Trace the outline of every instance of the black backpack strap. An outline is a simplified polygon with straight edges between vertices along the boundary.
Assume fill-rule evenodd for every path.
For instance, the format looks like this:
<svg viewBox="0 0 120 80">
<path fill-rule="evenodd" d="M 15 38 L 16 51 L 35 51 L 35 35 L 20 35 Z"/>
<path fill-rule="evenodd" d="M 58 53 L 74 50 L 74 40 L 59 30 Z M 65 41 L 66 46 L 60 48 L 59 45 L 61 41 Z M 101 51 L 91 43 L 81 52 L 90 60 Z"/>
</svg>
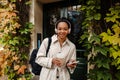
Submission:
<svg viewBox="0 0 120 80">
<path fill-rule="evenodd" d="M 46 56 L 47 56 L 51 43 L 52 40 L 50 36 L 48 39 L 48 44 L 46 52 Z"/>
<path fill-rule="evenodd" d="M 29 63 L 31 64 L 36 61 L 35 60 L 38 50 L 38 48 L 37 48 L 33 50 L 30 57 Z"/>
</svg>

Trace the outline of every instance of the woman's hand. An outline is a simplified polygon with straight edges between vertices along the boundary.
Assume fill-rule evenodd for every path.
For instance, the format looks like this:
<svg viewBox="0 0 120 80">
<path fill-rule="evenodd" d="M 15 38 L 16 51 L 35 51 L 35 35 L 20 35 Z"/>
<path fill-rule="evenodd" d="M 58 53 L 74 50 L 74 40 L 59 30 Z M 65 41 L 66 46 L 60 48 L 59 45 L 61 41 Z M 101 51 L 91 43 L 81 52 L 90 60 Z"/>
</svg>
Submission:
<svg viewBox="0 0 120 80">
<path fill-rule="evenodd" d="M 60 67 L 63 65 L 63 60 L 60 58 L 53 58 L 52 61 L 53 64 Z"/>
<path fill-rule="evenodd" d="M 67 67 L 71 68 L 71 69 L 76 67 L 77 63 L 75 60 L 71 60 L 71 61 L 67 63 Z"/>
</svg>

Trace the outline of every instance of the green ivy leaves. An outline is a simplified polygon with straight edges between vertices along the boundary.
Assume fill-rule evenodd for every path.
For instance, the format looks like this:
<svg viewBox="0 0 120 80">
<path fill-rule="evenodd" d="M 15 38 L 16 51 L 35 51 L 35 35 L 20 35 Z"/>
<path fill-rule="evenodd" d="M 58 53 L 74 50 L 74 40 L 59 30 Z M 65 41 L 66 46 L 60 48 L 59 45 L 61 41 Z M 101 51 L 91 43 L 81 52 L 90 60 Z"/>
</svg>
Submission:
<svg viewBox="0 0 120 80">
<path fill-rule="evenodd" d="M 105 14 L 107 15 L 105 18 L 106 22 L 111 22 L 112 24 L 112 26 L 111 27 L 107 29 L 107 32 L 103 32 L 99 35 L 102 36 L 102 43 L 105 44 L 107 43 L 107 45 L 104 45 L 109 48 L 109 52 L 108 50 L 109 56 L 110 56 L 112 61 L 111 60 L 111 65 L 115 66 L 118 71 L 119 71 L 120 67 L 120 23 L 118 19 L 120 19 L 120 14 L 119 16 L 120 12 L 120 6 L 119 5 L 115 5 L 117 6 L 114 6 L 109 9 L 110 13 Z M 115 73 L 116 75 L 119 73 Z"/>
<path fill-rule="evenodd" d="M 120 7 L 119 3 L 115 4 L 115 6 L 113 6 L 109 9 L 109 13 L 107 13 L 105 19 L 104 17 L 105 23 L 106 25 L 110 23 L 112 24 L 106 27 L 109 28 L 104 32 L 97 33 L 95 30 L 100 30 L 101 25 L 100 24 L 101 14 L 99 13 L 100 7 L 101 9 L 100 5 L 101 1 L 99 0 L 87 0 L 86 5 L 83 5 L 81 9 L 81 10 L 85 12 L 85 21 L 84 19 L 82 26 L 83 24 L 82 30 L 83 28 L 84 32 L 82 36 L 80 38 L 80 43 L 84 43 L 85 44 L 81 45 L 85 47 L 88 54 L 88 60 L 90 64 L 88 65 L 94 65 L 94 68 L 91 69 L 90 67 L 89 72 L 89 79 L 94 80 L 110 80 L 114 79 L 119 80 L 120 78 L 118 75 L 119 75 L 120 69 L 120 21 L 119 23 L 120 15 Z M 115 72 L 114 73 L 114 68 L 117 71 Z M 104 28 L 104 26 L 101 27 Z M 115 74 L 112 74 L 113 73 Z"/>
<path fill-rule="evenodd" d="M 27 22 L 22 22 L 22 20 L 20 25 L 19 21 L 20 23 L 20 16 L 17 15 L 19 11 L 16 10 L 16 6 L 17 0 L 9 0 L 9 3 L 8 0 L 2 0 L 1 2 L 0 0 L 0 4 L 3 4 L 1 5 L 0 6 L 0 43 L 3 47 L 4 48 L 3 51 L 0 51 L 0 55 L 2 55 L 4 56 L 0 56 L 0 63 L 2 59 L 2 63 L 4 64 L 0 64 L 0 76 L 2 75 L 6 75 L 8 76 L 8 80 L 30 80 L 31 76 L 30 71 L 26 68 L 28 67 L 27 60 L 28 62 L 28 57 L 29 49 L 28 51 L 30 44 L 30 36 L 33 26 L 33 24 L 28 22 L 25 20 L 23 20 Z M 22 4 L 21 9 L 25 9 L 23 8 L 22 8 L 25 4 L 26 3 L 21 1 L 23 0 L 18 0 L 22 3 L 19 4 Z M 29 17 L 25 17 L 26 20 Z M 24 13 L 19 13 L 22 14 Z"/>
</svg>

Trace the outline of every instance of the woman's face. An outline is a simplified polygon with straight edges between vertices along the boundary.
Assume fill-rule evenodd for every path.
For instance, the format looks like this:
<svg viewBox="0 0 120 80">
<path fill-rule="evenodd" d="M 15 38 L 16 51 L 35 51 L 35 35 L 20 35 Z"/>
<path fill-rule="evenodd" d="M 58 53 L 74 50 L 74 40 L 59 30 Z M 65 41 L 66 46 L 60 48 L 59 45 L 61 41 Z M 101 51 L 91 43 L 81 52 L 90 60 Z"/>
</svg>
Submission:
<svg viewBox="0 0 120 80">
<path fill-rule="evenodd" d="M 69 30 L 68 26 L 66 22 L 59 22 L 57 26 L 57 34 L 60 39 L 66 39 L 67 35 L 69 34 Z"/>
</svg>

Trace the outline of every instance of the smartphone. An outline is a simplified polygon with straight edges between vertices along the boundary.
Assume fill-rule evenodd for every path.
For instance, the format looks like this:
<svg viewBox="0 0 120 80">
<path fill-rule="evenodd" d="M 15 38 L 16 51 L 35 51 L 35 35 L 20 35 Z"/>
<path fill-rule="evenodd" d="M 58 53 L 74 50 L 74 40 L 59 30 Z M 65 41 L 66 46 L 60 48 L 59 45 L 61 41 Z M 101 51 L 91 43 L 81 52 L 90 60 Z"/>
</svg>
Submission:
<svg viewBox="0 0 120 80">
<path fill-rule="evenodd" d="M 71 62 L 68 64 L 76 64 L 80 62 L 78 61 L 73 61 L 75 62 Z"/>
<path fill-rule="evenodd" d="M 79 63 L 79 61 L 74 61 L 76 62 L 71 62 L 74 63 Z"/>
</svg>

